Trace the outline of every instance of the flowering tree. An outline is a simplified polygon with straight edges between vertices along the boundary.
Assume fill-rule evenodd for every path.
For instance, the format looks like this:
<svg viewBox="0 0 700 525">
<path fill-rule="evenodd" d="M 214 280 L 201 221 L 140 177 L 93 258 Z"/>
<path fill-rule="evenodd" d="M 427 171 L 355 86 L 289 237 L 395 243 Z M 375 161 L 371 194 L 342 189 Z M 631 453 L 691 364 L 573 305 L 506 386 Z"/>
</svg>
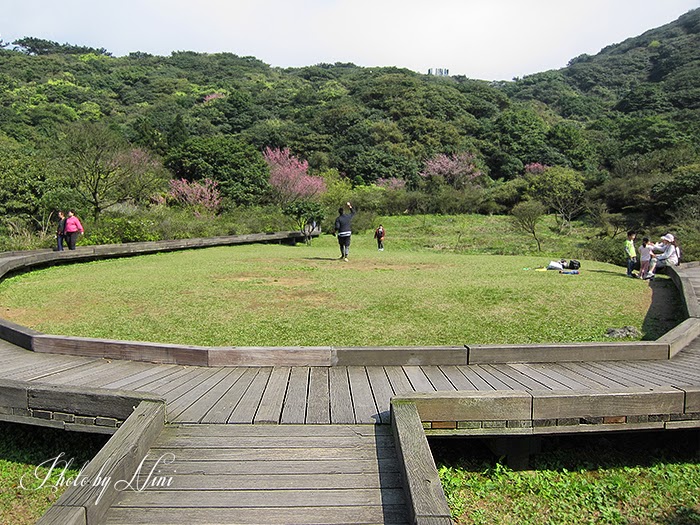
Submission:
<svg viewBox="0 0 700 525">
<path fill-rule="evenodd" d="M 389 178 L 380 178 L 375 181 L 375 184 L 380 187 L 385 188 L 388 190 L 399 190 L 404 189 L 406 185 L 406 181 L 402 179 L 395 177 L 391 177 Z"/>
<path fill-rule="evenodd" d="M 439 154 L 426 161 L 420 176 L 428 180 L 443 181 L 449 185 L 456 189 L 463 189 L 469 185 L 473 180 L 483 174 L 476 164 L 476 160 L 473 154 L 465 152 L 451 155 Z"/>
<path fill-rule="evenodd" d="M 195 181 L 189 182 L 184 179 L 174 179 L 170 181 L 169 196 L 176 201 L 186 206 L 193 208 L 196 216 L 200 216 L 203 213 L 209 215 L 215 215 L 221 204 L 221 196 L 219 191 L 217 182 L 207 178 L 200 181 Z"/>
<path fill-rule="evenodd" d="M 325 180 L 321 177 L 313 176 L 308 174 L 308 162 L 294 157 L 288 149 L 271 148 L 267 147 L 263 154 L 264 158 L 270 169 L 270 181 L 279 205 L 284 206 L 301 199 L 309 199 L 321 194 L 325 191 Z"/>
<path fill-rule="evenodd" d="M 543 173 L 547 170 L 548 166 L 540 163 L 531 163 L 524 166 L 524 170 L 526 175 L 539 175 Z"/>
</svg>

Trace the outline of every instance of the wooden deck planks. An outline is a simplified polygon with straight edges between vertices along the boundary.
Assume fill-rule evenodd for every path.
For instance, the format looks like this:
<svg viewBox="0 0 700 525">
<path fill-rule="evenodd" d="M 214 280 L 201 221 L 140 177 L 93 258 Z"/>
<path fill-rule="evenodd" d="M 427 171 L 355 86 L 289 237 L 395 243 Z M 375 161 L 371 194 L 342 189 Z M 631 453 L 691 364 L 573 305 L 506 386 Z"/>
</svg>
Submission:
<svg viewBox="0 0 700 525">
<path fill-rule="evenodd" d="M 267 387 L 264 392 L 254 419 L 254 423 L 271 424 L 276 424 L 280 422 L 283 407 L 289 379 L 291 371 L 291 367 L 274 367 L 271 372 Z"/>
<path fill-rule="evenodd" d="M 355 525 L 372 524 L 392 524 L 399 525 L 408 523 L 405 513 L 405 505 L 385 505 L 381 507 L 376 506 L 358 507 L 317 507 L 304 509 L 298 508 L 292 512 L 286 508 L 235 508 L 231 513 L 223 512 L 220 507 L 204 508 L 177 509 L 177 519 L 181 524 L 234 525 L 280 525 L 301 524 L 318 525 L 351 524 Z M 173 525 L 173 511 L 169 509 L 143 509 L 139 507 L 131 508 L 111 508 L 104 525 Z"/>
<path fill-rule="evenodd" d="M 240 402 L 234 409 L 228 419 L 227 423 L 239 423 L 252 424 L 254 420 L 255 414 L 262 398 L 262 395 L 270 377 L 272 368 L 259 368 L 256 375 L 243 395 Z"/>
<path fill-rule="evenodd" d="M 329 371 L 330 397 L 330 401 L 331 423 L 336 424 L 355 422 L 355 413 L 351 393 L 347 367 L 332 367 Z"/>
<path fill-rule="evenodd" d="M 413 390 L 417 392 L 432 392 L 436 390 L 433 385 L 423 371 L 422 367 L 418 366 L 404 366 L 403 369 L 412 386 Z"/>
<path fill-rule="evenodd" d="M 194 399 L 188 399 L 186 402 L 184 398 L 179 398 L 184 401 L 178 405 L 174 403 L 169 416 L 174 420 L 182 422 L 198 423 L 209 408 L 211 407 L 227 392 L 231 385 L 229 377 L 239 377 L 242 372 L 238 369 L 234 368 L 229 369 L 220 369 L 220 372 L 212 377 L 209 383 L 214 385 L 208 391 L 194 395 Z"/>
<path fill-rule="evenodd" d="M 378 409 L 373 396 L 367 373 L 366 367 L 358 366 L 348 366 L 348 373 L 352 402 L 355 412 L 355 422 L 359 424 L 372 423 L 381 423 Z M 349 420 L 343 423 L 350 423 Z"/>
<path fill-rule="evenodd" d="M 291 372 L 284 404 L 281 416 L 281 423 L 303 424 L 306 419 L 307 398 L 309 386 L 309 367 L 294 367 Z"/>
<path fill-rule="evenodd" d="M 308 396 L 306 419 L 306 424 L 330 424 L 330 398 L 329 367 L 312 367 L 310 370 Z"/>
<path fill-rule="evenodd" d="M 391 420 L 389 406 L 391 399 L 395 394 L 388 377 L 383 367 L 366 367 L 367 373 L 375 403 L 378 409 L 379 422 L 382 424 L 389 424 Z"/>
<path fill-rule="evenodd" d="M 350 523 L 407 524 L 407 508 L 392 433 L 388 426 L 365 425 L 172 425 L 166 427 L 150 450 L 144 468 L 149 470 L 156 467 L 162 479 L 170 479 L 169 486 L 151 486 L 142 491 L 124 491 L 103 521 L 108 524 L 195 524 L 238 523 L 333 524 Z M 164 454 L 174 459 L 171 463 L 158 462 Z"/>
<path fill-rule="evenodd" d="M 245 368 L 238 377 L 230 376 L 233 381 L 230 387 L 222 397 L 217 401 L 213 405 L 204 415 L 199 422 L 203 423 L 226 423 L 231 415 L 233 411 L 240 402 L 243 396 L 257 374 L 257 370 L 253 368 Z"/>
</svg>

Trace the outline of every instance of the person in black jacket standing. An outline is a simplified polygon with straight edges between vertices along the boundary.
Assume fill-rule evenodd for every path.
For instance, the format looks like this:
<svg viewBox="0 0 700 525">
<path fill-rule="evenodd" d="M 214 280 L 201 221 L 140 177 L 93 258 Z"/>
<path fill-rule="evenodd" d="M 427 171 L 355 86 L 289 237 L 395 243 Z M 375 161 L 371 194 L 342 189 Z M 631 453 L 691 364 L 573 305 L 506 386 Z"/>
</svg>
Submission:
<svg viewBox="0 0 700 525">
<path fill-rule="evenodd" d="M 65 215 L 62 211 L 58 211 L 58 216 L 59 220 L 57 228 L 57 251 L 64 251 L 64 247 L 63 245 L 65 238 L 65 231 L 66 219 Z"/>
<path fill-rule="evenodd" d="M 341 253 L 340 258 L 347 262 L 348 259 L 349 249 L 352 231 L 351 226 L 352 219 L 355 213 L 355 211 L 350 202 L 346 202 L 351 213 L 345 215 L 343 207 L 339 207 L 339 216 L 335 219 L 334 234 L 337 236 Z"/>
</svg>

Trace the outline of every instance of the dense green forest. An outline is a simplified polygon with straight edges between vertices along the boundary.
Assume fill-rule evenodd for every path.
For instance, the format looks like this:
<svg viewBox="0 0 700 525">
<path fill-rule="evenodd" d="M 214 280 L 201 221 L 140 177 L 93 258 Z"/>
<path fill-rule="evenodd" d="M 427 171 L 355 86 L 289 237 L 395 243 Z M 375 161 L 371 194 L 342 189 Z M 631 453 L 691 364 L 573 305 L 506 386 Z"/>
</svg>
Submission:
<svg viewBox="0 0 700 525">
<path fill-rule="evenodd" d="M 139 52 L 116 58 L 109 51 L 27 37 L 0 45 L 0 248 L 50 246 L 56 210 L 74 208 L 89 226 L 84 242 L 115 242 L 284 228 L 284 221 L 329 220 L 338 206 L 351 198 L 365 213 L 357 228 L 368 227 L 375 215 L 434 213 L 511 214 L 533 218 L 547 212 L 556 215 L 562 235 L 577 219 L 600 227 L 600 235 L 590 240 L 591 256 L 605 257 L 619 233 L 631 227 L 652 236 L 671 229 L 685 246 L 684 258 L 700 258 L 700 12 L 697 8 L 669 24 L 603 49 L 599 54 L 574 57 L 566 67 L 504 82 L 489 82 L 457 76 L 437 77 L 391 67 L 363 68 L 350 63 L 320 64 L 300 68 L 276 69 L 254 58 L 227 53 L 205 54 L 179 50 L 166 57 Z"/>
</svg>

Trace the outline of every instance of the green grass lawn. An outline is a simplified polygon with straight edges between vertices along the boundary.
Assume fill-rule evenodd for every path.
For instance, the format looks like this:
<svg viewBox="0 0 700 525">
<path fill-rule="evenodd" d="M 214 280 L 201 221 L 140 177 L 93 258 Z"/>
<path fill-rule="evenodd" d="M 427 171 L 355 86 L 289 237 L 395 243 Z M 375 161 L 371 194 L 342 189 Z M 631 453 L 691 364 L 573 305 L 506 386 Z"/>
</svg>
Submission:
<svg viewBox="0 0 700 525">
<path fill-rule="evenodd" d="M 336 240 L 326 234 L 308 246 L 254 245 L 192 250 L 53 267 L 11 277 L 0 284 L 0 316 L 46 333 L 78 336 L 211 346 L 320 345 L 446 345 L 602 341 L 607 327 L 635 326 L 643 332 L 645 339 L 655 339 L 678 319 L 653 316 L 652 301 L 667 297 L 673 285 L 660 279 L 653 283 L 625 278 L 623 268 L 584 260 L 581 275 L 562 275 L 555 271 L 536 271 L 550 261 L 551 256 L 493 256 L 420 248 L 422 241 L 408 234 L 406 241 L 388 242 L 385 252 L 378 252 L 370 234 L 353 236 L 349 262 L 339 261 Z M 451 235 L 442 231 L 434 240 L 444 240 Z"/>
<path fill-rule="evenodd" d="M 697 431 L 673 432 L 544 438 L 543 453 L 531 456 L 531 471 L 515 472 L 494 461 L 493 457 L 480 441 L 473 440 L 431 440 L 442 482 L 455 520 L 458 524 L 567 525 L 591 524 L 682 525 L 700 524 L 700 466 L 697 461 Z"/>
<path fill-rule="evenodd" d="M 48 428 L 0 422 L 0 524 L 31 525 L 57 500 L 67 487 L 60 483 L 61 464 L 57 463 L 56 468 L 50 471 L 51 460 L 63 453 L 62 460 L 74 460 L 65 472 L 63 480 L 75 477 L 82 466 L 93 457 L 106 442 L 109 436 L 94 434 L 83 434 Z"/>
</svg>

